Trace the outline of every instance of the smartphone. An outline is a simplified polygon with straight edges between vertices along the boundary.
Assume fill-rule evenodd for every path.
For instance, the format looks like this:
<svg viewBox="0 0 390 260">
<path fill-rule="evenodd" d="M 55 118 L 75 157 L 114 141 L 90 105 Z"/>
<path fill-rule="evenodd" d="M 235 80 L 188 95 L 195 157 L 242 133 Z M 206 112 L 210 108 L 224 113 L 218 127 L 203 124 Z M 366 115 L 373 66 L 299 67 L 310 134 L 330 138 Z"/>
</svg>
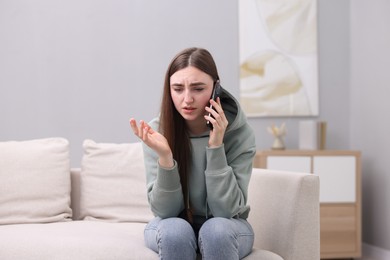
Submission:
<svg viewBox="0 0 390 260">
<path fill-rule="evenodd" d="M 210 98 L 211 100 L 212 98 L 215 102 L 219 96 L 220 98 L 220 96 L 222 92 L 222 88 L 219 82 L 219 81 L 220 80 L 216 81 L 214 85 L 212 94 Z M 213 126 L 211 122 L 209 121 L 206 122 L 206 123 L 209 128 L 212 129 L 213 129 Z M 210 103 L 210 108 L 214 109 L 213 108 L 213 107 Z M 212 117 L 211 113 L 210 113 L 207 115 Z"/>
</svg>

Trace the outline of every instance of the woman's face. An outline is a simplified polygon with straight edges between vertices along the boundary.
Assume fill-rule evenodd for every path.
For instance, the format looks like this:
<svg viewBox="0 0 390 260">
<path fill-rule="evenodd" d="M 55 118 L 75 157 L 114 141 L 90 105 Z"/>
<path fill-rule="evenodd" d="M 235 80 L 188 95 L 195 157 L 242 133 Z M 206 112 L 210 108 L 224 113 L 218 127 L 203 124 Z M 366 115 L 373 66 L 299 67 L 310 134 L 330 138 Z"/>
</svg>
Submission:
<svg viewBox="0 0 390 260">
<path fill-rule="evenodd" d="M 171 97 L 175 107 L 180 114 L 187 122 L 190 127 L 206 126 L 204 116 L 206 113 L 205 108 L 209 103 L 213 88 L 213 80 L 211 76 L 196 68 L 191 66 L 189 66 L 174 73 L 170 78 Z"/>
</svg>

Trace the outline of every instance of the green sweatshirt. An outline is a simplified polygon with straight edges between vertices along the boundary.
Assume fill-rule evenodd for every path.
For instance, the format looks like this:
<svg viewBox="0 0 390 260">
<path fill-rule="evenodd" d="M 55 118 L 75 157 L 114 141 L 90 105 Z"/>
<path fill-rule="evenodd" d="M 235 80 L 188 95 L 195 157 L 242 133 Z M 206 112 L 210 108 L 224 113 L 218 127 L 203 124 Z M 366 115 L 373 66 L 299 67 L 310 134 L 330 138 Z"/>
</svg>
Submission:
<svg viewBox="0 0 390 260">
<path fill-rule="evenodd" d="M 250 208 L 247 204 L 248 186 L 252 169 L 253 158 L 256 152 L 254 132 L 247 122 L 246 118 L 237 100 L 224 89 L 221 98 L 222 106 L 229 122 L 225 135 L 223 145 L 216 148 L 208 148 L 209 133 L 199 136 L 191 136 L 192 154 L 192 160 L 189 179 L 189 197 L 194 216 L 211 217 L 223 217 L 227 218 L 238 217 L 247 219 Z M 169 169 L 160 167 L 158 163 L 158 156 L 154 151 L 144 144 L 144 154 L 146 170 L 147 187 L 148 199 L 153 213 L 162 218 L 177 217 L 184 208 L 184 203 L 177 164 L 176 160 L 173 167 Z M 157 132 L 160 120 L 156 118 L 150 122 L 150 126 Z"/>
</svg>

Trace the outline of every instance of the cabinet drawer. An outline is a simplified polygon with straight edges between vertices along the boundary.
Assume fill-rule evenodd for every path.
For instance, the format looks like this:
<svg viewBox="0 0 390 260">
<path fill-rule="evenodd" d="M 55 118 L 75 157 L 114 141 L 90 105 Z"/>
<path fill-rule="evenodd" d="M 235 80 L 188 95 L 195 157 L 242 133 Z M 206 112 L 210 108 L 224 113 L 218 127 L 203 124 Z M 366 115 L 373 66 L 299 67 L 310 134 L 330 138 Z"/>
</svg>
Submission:
<svg viewBox="0 0 390 260">
<path fill-rule="evenodd" d="M 334 255 L 341 256 L 340 253 L 348 256 L 359 255 L 358 241 L 357 240 L 358 236 L 357 231 L 356 208 L 354 204 L 348 205 L 337 205 L 331 204 L 333 205 L 320 205 L 320 238 L 321 258 L 330 258 Z"/>
</svg>

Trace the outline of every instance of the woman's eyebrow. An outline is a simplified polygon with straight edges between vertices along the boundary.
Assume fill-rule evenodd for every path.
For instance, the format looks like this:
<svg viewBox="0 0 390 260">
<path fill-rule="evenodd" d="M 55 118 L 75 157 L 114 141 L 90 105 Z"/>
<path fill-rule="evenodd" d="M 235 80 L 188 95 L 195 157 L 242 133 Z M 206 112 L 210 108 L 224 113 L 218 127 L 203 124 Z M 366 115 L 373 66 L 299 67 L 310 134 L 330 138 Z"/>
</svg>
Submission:
<svg viewBox="0 0 390 260">
<path fill-rule="evenodd" d="M 202 86 L 206 85 L 206 83 L 202 82 L 194 82 L 190 83 L 190 85 L 191 87 Z M 182 87 L 185 85 L 182 83 L 171 83 L 172 88 L 174 86 L 178 87 Z"/>
<path fill-rule="evenodd" d="M 194 82 L 190 83 L 190 86 L 200 86 L 207 85 L 203 82 Z"/>
<path fill-rule="evenodd" d="M 181 83 L 171 83 L 171 86 L 176 86 L 181 87 L 184 85 Z"/>
</svg>

